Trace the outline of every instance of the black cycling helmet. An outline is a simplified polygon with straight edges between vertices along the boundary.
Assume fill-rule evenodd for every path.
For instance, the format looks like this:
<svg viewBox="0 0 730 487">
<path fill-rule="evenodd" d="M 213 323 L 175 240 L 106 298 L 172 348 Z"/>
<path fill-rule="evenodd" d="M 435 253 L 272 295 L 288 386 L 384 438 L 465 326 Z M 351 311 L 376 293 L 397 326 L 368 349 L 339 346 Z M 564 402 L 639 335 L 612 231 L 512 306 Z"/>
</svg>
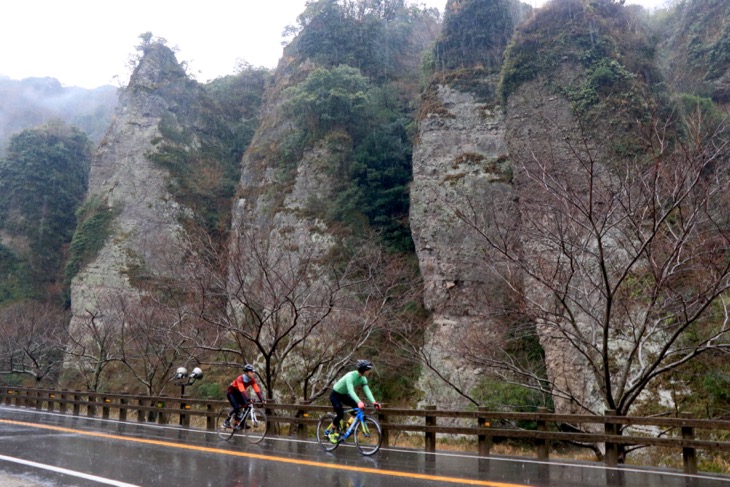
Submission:
<svg viewBox="0 0 730 487">
<path fill-rule="evenodd" d="M 252 372 L 255 370 L 254 366 L 250 364 L 247 364 L 243 366 L 243 371 L 244 373 L 248 372 Z"/>
<path fill-rule="evenodd" d="M 358 372 L 363 372 L 367 370 L 369 370 L 373 368 L 373 363 L 368 360 L 361 359 L 356 362 Z"/>
</svg>

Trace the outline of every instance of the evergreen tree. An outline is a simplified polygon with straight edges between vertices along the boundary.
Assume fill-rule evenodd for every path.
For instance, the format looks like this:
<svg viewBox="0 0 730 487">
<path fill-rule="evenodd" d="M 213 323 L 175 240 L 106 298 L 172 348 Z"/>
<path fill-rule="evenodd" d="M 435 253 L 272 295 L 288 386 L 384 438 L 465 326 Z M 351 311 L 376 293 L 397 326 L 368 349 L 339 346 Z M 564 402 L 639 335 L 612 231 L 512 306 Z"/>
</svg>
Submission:
<svg viewBox="0 0 730 487">
<path fill-rule="evenodd" d="M 63 249 L 70 241 L 76 225 L 75 210 L 83 200 L 87 187 L 91 153 L 91 143 L 85 133 L 56 120 L 43 126 L 23 131 L 11 138 L 6 157 L 0 161 L 0 233 L 4 237 L 0 243 L 0 268 L 4 271 L 0 280 L 0 301 L 22 297 L 41 297 L 56 292 L 54 285 L 60 282 L 60 273 L 63 266 Z"/>
</svg>

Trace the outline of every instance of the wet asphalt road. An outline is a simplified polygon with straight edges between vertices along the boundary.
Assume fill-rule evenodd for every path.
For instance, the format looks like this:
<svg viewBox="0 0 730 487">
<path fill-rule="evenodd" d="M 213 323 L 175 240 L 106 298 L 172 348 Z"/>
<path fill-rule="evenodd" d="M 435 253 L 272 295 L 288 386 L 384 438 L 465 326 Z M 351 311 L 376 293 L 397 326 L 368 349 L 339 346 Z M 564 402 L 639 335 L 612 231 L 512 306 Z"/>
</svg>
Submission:
<svg viewBox="0 0 730 487">
<path fill-rule="evenodd" d="M 215 433 L 196 430 L 181 430 L 178 426 L 130 422 L 126 423 L 0 406 L 0 486 L 37 487 L 114 485 L 119 487 L 138 486 L 166 486 L 267 487 L 271 486 L 396 487 L 479 485 L 498 487 L 526 486 L 595 487 L 609 486 L 676 487 L 730 487 L 730 477 L 717 476 L 697 478 L 686 477 L 679 472 L 649 471 L 625 467 L 608 471 L 598 464 L 539 463 L 531 460 L 500 457 L 481 458 L 466 454 L 427 454 L 423 452 L 399 449 L 383 449 L 372 458 L 362 456 L 353 448 L 340 446 L 333 454 L 322 451 L 315 443 L 279 438 L 267 438 L 259 445 L 250 445 L 241 437 L 228 443 L 220 440 Z"/>
</svg>

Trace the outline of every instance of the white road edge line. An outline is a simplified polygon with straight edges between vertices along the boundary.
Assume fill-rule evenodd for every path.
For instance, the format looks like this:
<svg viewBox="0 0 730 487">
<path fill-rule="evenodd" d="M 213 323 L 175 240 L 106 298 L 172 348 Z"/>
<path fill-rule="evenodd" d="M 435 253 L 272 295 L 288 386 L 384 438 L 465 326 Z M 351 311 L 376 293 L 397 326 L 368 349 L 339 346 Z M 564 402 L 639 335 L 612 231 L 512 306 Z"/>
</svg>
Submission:
<svg viewBox="0 0 730 487">
<path fill-rule="evenodd" d="M 17 458 L 0 455 L 0 461 L 3 461 L 15 463 L 51 471 L 89 480 L 108 485 L 119 487 L 139 487 L 139 486 L 132 484 L 117 481 L 66 469 L 53 466 L 25 460 Z"/>
</svg>

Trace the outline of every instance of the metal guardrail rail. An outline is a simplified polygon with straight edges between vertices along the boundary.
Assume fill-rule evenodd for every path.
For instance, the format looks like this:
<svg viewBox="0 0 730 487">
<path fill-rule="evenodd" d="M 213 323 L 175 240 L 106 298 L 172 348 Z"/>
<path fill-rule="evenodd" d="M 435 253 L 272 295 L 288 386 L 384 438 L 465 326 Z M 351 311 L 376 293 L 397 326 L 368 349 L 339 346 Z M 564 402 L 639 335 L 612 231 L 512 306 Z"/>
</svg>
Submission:
<svg viewBox="0 0 730 487">
<path fill-rule="evenodd" d="M 436 434 L 475 436 L 479 455 L 488 457 L 494 438 L 513 438 L 533 441 L 538 459 L 548 461 L 551 442 L 605 443 L 605 464 L 615 466 L 618 462 L 619 446 L 660 446 L 682 450 L 684 471 L 691 474 L 697 473 L 697 450 L 713 450 L 730 451 L 730 442 L 712 438 L 725 436 L 719 432 L 730 432 L 730 421 L 694 419 L 689 417 L 639 417 L 617 416 L 610 411 L 603 415 L 570 415 L 549 413 L 545 408 L 534 413 L 490 411 L 483 408 L 473 411 L 437 410 L 435 406 L 428 406 L 424 409 L 382 408 L 377 415 L 383 429 L 383 445 L 389 445 L 389 434 L 397 432 L 424 433 L 425 451 L 436 451 Z M 194 425 L 213 431 L 217 413 L 229 403 L 224 400 L 208 400 L 169 396 L 153 396 L 0 386 L 0 404 L 79 415 L 124 421 L 135 419 L 140 422 L 171 423 L 175 418 L 181 426 L 190 427 L 192 418 Z M 267 407 L 269 414 L 268 419 L 279 433 L 288 425 L 288 433 L 307 438 L 310 426 L 315 426 L 320 414 L 330 411 L 332 407 L 301 404 L 283 404 L 268 402 Z M 620 426 L 663 428 L 662 435 L 621 435 Z M 490 426 L 495 421 L 530 421 L 536 423 L 538 429 L 534 430 Z M 593 429 L 601 432 L 563 432 L 549 427 L 556 424 L 594 425 Z M 455 425 L 438 424 L 439 419 L 462 423 Z M 696 437 L 698 431 L 704 433 L 701 438 Z"/>
</svg>

